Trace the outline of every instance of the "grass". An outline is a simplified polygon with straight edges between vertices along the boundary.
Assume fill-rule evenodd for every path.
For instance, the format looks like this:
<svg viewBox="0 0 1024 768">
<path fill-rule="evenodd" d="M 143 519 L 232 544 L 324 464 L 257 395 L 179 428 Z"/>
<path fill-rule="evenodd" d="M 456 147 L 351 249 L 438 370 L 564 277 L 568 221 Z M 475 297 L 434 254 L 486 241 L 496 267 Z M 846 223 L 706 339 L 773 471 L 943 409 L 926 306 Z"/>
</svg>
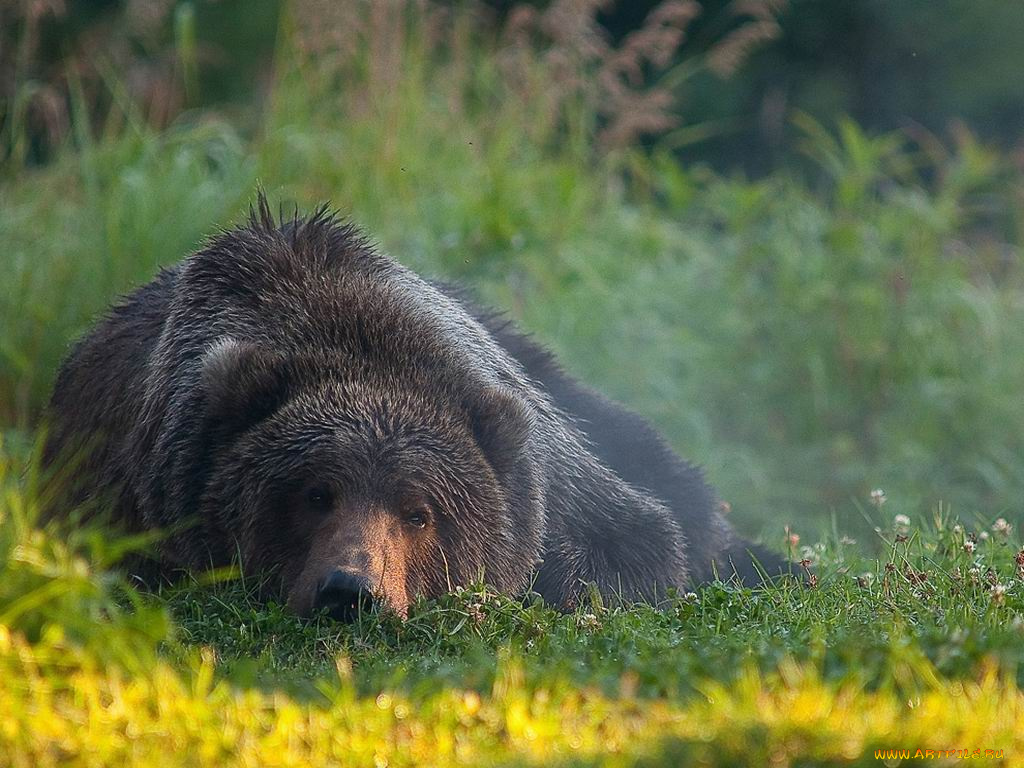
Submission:
<svg viewBox="0 0 1024 768">
<path fill-rule="evenodd" d="M 597 119 L 585 102 L 546 100 L 544 58 L 530 59 L 525 92 L 507 85 L 495 44 L 460 17 L 450 26 L 461 48 L 433 45 L 413 14 L 395 46 L 361 40 L 353 58 L 319 67 L 284 48 L 260 131 L 249 138 L 211 112 L 187 115 L 166 131 L 153 131 L 127 107 L 104 133 L 78 122 L 76 138 L 45 168 L 0 167 L 0 678 L 0 765 L 506 765 L 866 765 L 879 763 L 874 750 L 1003 750 L 1005 764 L 1024 763 L 1024 571 L 1021 563 L 1024 340 L 1020 183 L 1000 158 L 963 134 L 949 146 L 916 147 L 897 136 L 871 137 L 846 121 L 834 131 L 804 120 L 809 173 L 780 173 L 756 183 L 683 167 L 657 148 L 592 152 Z M 461 280 L 552 346 L 574 373 L 653 418 L 683 454 L 704 464 L 742 529 L 808 563 L 815 583 L 795 578 L 761 592 L 718 583 L 655 608 L 591 605 L 565 616 L 534 600 L 495 595 L 480 584 L 414 609 L 406 623 L 371 614 L 354 627 L 299 619 L 256 599 L 251 581 L 203 577 L 154 594 L 139 593 L 113 566 L 126 550 L 141 545 L 95 529 L 60 537 L 33 527 L 44 486 L 32 459 L 51 378 L 69 345 L 118 294 L 139 285 L 241 215 L 259 182 L 286 208 L 331 200 L 402 261 L 423 272 Z M 890 500 L 872 507 L 869 491 L 881 486 Z"/>
<path fill-rule="evenodd" d="M 518 601 L 473 585 L 437 601 L 415 603 L 407 621 L 369 613 L 353 625 L 294 618 L 273 602 L 257 601 L 253 583 L 239 578 L 188 581 L 155 594 L 140 594 L 101 564 L 115 557 L 120 542 L 101 531 L 75 531 L 67 544 L 30 526 L 40 486 L 13 475 L 10 462 L 0 474 L 0 750 L 9 765 L 549 765 L 867 765 L 877 763 L 876 750 L 1001 750 L 1006 765 L 1020 764 L 1024 738 L 1024 557 L 1017 533 L 1004 520 L 974 532 L 943 516 L 912 522 L 899 514 L 876 533 L 887 555 L 873 560 L 848 538 L 816 545 L 801 553 L 816 579 L 790 579 L 760 592 L 718 582 L 655 607 L 606 607 L 597 602 L 561 615 L 533 597 Z"/>
<path fill-rule="evenodd" d="M 615 187 L 621 172 L 569 149 L 539 150 L 508 134 L 514 130 L 439 113 L 440 106 L 413 100 L 396 115 L 346 117 L 313 112 L 292 94 L 268 116 L 264 136 L 244 142 L 227 123 L 185 124 L 159 135 L 144 128 L 64 154 L 55 164 L 0 181 L 0 265 L 6 280 L 0 295 L 0 423 L 26 434 L 35 429 L 57 365 L 73 339 L 84 332 L 110 301 L 198 246 L 205 235 L 240 218 L 260 181 L 283 206 L 310 210 L 319 200 L 331 200 L 398 258 L 424 273 L 464 281 L 487 303 L 503 309 L 555 350 L 575 374 L 651 417 L 684 455 L 704 465 L 741 524 L 756 535 L 770 517 L 821 532 L 830 511 L 842 529 L 862 536 L 867 530 L 854 503 L 878 485 L 918 514 L 946 501 L 968 519 L 976 513 L 1014 515 L 1010 501 L 1024 488 L 1024 420 L 1015 387 L 1024 375 L 1024 304 L 1017 246 L 978 238 L 973 207 L 992 181 L 985 151 L 968 147 L 950 161 L 938 186 L 851 169 L 856 179 L 821 191 L 785 175 L 753 183 L 679 169 L 660 156 L 634 161 L 630 187 Z M 398 132 L 393 138 L 378 131 L 381 123 Z"/>
</svg>

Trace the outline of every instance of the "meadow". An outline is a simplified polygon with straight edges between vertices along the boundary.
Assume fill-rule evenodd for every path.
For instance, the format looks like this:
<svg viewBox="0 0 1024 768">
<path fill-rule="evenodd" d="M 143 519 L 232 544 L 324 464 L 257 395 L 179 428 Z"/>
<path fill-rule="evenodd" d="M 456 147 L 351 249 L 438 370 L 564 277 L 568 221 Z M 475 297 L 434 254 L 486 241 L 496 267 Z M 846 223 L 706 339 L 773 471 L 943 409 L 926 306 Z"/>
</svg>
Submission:
<svg viewBox="0 0 1024 768">
<path fill-rule="evenodd" d="M 965 757 L 1024 765 L 1024 555 L 1019 534 L 1024 473 L 1024 287 L 1021 270 L 1024 186 L 1010 159 L 961 130 L 947 138 L 868 134 L 848 119 L 826 125 L 801 116 L 801 163 L 756 181 L 680 165 L 665 142 L 604 140 L 623 113 L 602 113 L 601 94 L 553 85 L 552 60 L 529 47 L 509 49 L 459 14 L 444 29 L 413 13 L 390 31 L 392 46 L 360 37 L 344 52 L 303 48 L 302 30 L 283 26 L 272 86 L 256 127 L 213 111 L 188 111 L 160 130 L 110 82 L 110 108 L 99 121 L 79 103 L 71 137 L 45 165 L 25 160 L 23 126 L 7 115 L 0 185 L 0 763 L 12 765 L 841 765 L 898 764 L 897 749 L 952 764 Z M 155 594 L 139 591 L 114 567 L 125 552 L 147 543 L 100 530 L 40 531 L 35 524 L 48 482 L 36 459 L 51 379 L 68 346 L 115 299 L 243 216 L 259 185 L 286 214 L 328 201 L 396 258 L 423 273 L 460 280 L 555 350 L 574 374 L 653 419 L 681 453 L 703 465 L 741 530 L 794 560 L 794 576 L 762 591 L 716 583 L 655 608 L 590 605 L 564 616 L 533 599 L 513 600 L 472 584 L 444 600 L 416 605 L 408 621 L 369 615 L 353 627 L 298 619 L 255 599 L 251 576 L 209 573 Z"/>
</svg>

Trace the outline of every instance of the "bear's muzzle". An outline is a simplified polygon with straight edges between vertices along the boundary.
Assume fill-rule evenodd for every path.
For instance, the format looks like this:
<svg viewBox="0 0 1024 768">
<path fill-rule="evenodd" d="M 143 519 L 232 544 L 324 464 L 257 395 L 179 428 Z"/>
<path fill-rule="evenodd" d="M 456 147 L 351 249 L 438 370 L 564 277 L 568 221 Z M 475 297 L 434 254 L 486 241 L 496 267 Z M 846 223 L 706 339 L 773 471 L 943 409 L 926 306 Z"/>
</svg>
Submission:
<svg viewBox="0 0 1024 768">
<path fill-rule="evenodd" d="M 346 622 L 354 622 L 363 614 L 375 609 L 378 602 L 374 596 L 368 579 L 361 575 L 352 571 L 339 569 L 334 571 L 318 585 L 314 602 L 314 611 L 324 611 L 334 620 Z"/>
</svg>

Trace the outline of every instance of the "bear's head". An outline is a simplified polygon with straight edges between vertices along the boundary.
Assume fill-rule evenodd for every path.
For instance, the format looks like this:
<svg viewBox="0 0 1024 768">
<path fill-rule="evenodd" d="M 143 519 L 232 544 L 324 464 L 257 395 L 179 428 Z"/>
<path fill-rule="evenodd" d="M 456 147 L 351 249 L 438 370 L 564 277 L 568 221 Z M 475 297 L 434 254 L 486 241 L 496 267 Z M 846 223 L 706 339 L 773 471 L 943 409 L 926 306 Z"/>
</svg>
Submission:
<svg viewBox="0 0 1024 768">
<path fill-rule="evenodd" d="M 446 376 L 414 366 L 386 369 L 339 349 L 303 349 L 282 354 L 252 343 L 222 338 L 202 359 L 208 465 L 200 513 L 223 540 L 218 548 L 235 547 L 245 571 L 272 575 L 289 607 L 302 616 L 322 610 L 344 621 L 374 603 L 403 616 L 416 595 L 435 596 L 480 577 L 504 592 L 522 591 L 539 554 L 540 506 L 530 449 L 531 413 L 522 400 L 504 388 L 483 386 L 471 391 L 446 384 Z"/>
</svg>

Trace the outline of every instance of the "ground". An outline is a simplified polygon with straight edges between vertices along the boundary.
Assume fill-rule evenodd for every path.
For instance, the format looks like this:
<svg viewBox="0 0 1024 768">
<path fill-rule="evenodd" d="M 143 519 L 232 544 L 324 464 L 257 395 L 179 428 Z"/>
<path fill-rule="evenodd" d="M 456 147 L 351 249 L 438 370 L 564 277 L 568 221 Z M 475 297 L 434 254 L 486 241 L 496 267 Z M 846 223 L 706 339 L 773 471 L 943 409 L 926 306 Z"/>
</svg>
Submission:
<svg viewBox="0 0 1024 768">
<path fill-rule="evenodd" d="M 559 613 L 536 599 L 512 600 L 477 586 L 413 608 L 408 620 L 368 615 L 351 627 L 322 618 L 306 622 L 255 598 L 255 584 L 227 571 L 146 595 L 24 523 L 32 513 L 32 489 L 12 479 L 8 465 L 0 511 L 0 749 L 14 765 L 317 765 L 551 765 L 870 765 L 893 749 L 955 764 L 965 750 L 1007 765 L 1021 764 L 1024 747 L 1024 665 L 1024 567 L 1016 532 L 1004 520 L 972 532 L 948 517 L 915 522 L 896 515 L 876 534 L 888 553 L 877 561 L 858 554 L 861 545 L 845 539 L 802 548 L 791 539 L 802 576 L 762 591 L 716 583 L 660 607 L 606 608 L 596 599 L 572 614 Z M 97 563 L 118 555 L 110 536 L 85 533 L 75 547 Z"/>
</svg>

